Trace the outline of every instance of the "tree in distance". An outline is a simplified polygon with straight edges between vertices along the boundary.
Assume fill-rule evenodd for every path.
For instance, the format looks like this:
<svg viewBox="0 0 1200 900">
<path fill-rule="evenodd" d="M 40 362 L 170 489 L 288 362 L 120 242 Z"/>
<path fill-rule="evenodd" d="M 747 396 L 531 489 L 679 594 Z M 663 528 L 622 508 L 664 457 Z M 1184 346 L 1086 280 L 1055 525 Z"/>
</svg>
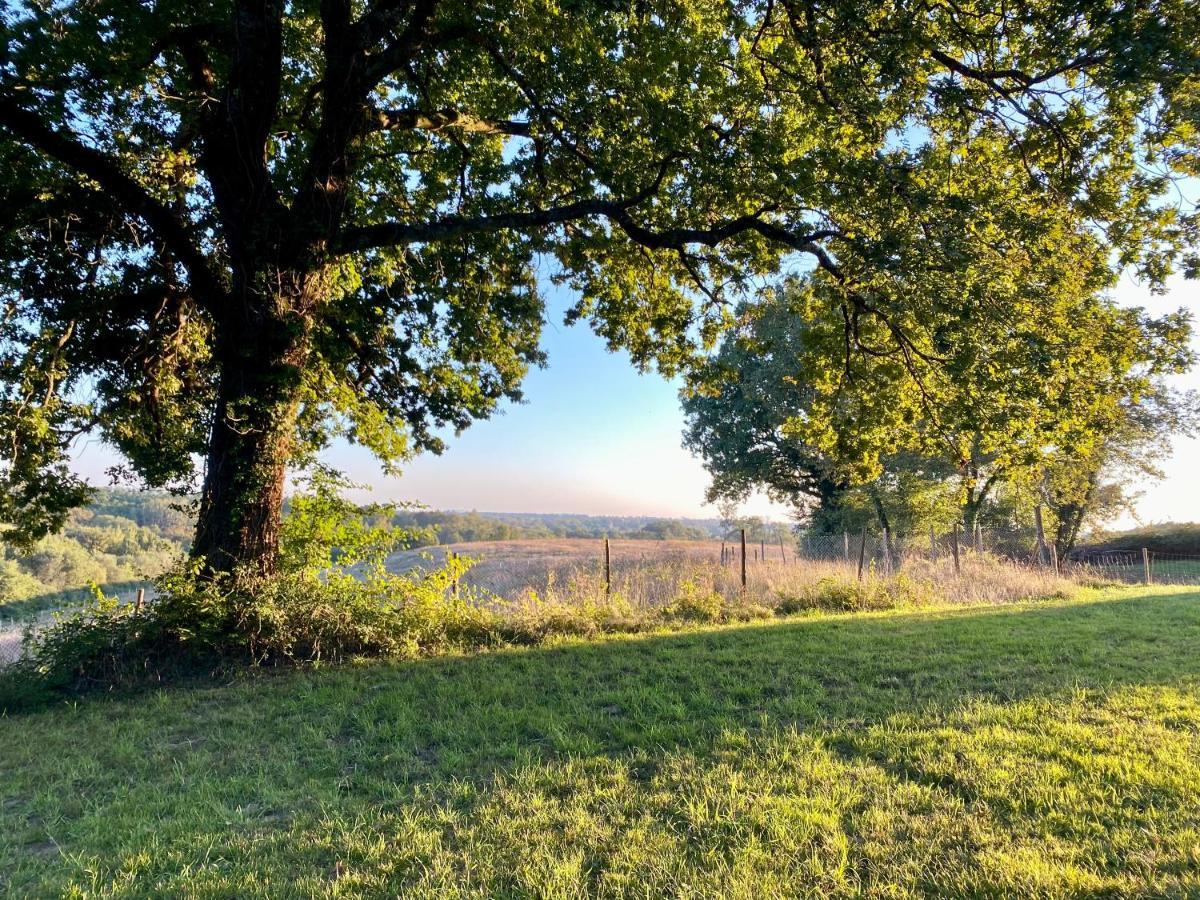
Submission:
<svg viewBox="0 0 1200 900">
<path fill-rule="evenodd" d="M 789 281 L 739 308 L 739 322 L 684 396 L 685 444 L 703 459 L 711 475 L 710 500 L 739 499 L 758 488 L 808 514 L 818 531 L 861 527 L 865 516 L 906 532 L 961 523 L 969 531 L 1002 485 L 1053 510 L 1058 539 L 1069 549 L 1089 508 L 1096 508 L 1098 479 L 1104 469 L 1149 472 L 1171 434 L 1188 433 L 1196 421 L 1196 397 L 1170 389 L 1164 378 L 1192 366 L 1190 319 L 1183 311 L 1154 319 L 1137 309 L 1123 309 L 1096 295 L 1097 280 L 1076 277 L 1087 265 L 1102 273 L 1104 261 L 1070 244 L 1055 249 L 1049 237 L 1024 257 L 1010 256 L 1007 276 L 988 279 L 958 307 L 905 328 L 903 339 L 876 322 L 839 358 L 845 331 L 834 306 L 821 297 L 826 288 L 821 275 Z"/>
</svg>

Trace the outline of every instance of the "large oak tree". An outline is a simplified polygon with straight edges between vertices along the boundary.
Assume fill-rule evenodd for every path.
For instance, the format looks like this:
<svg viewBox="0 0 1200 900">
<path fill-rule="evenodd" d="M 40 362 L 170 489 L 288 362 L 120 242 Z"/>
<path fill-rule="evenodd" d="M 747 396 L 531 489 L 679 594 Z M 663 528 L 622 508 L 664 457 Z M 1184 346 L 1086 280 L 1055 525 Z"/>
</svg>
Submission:
<svg viewBox="0 0 1200 900">
<path fill-rule="evenodd" d="M 677 372 L 728 322 L 730 303 L 758 278 L 805 259 L 833 284 L 848 343 L 857 347 L 866 319 L 902 334 L 931 304 L 953 308 L 957 293 L 922 289 L 925 274 L 957 270 L 981 248 L 1017 253 L 1052 208 L 1069 221 L 1086 221 L 1109 259 L 1161 278 L 1194 224 L 1171 202 L 1170 178 L 1196 168 L 1197 18 L 1192 0 L 1099 4 L 1074 0 L 829 0 L 506 0 L 497 3 L 435 0 L 16 0 L 4 6 L 0 76 L 0 296 L 0 515 L 14 539 L 51 530 L 86 493 L 65 467 L 67 446 L 82 433 L 97 433 L 124 453 L 130 472 L 152 485 L 187 484 L 200 457 L 203 476 L 195 552 L 217 571 L 248 563 L 267 573 L 275 563 L 284 472 L 341 433 L 394 464 L 515 396 L 527 367 L 541 362 L 539 269 L 573 287 L 579 299 L 571 313 L 642 364 Z M 987 227 L 973 227 L 982 203 L 988 206 Z"/>
</svg>

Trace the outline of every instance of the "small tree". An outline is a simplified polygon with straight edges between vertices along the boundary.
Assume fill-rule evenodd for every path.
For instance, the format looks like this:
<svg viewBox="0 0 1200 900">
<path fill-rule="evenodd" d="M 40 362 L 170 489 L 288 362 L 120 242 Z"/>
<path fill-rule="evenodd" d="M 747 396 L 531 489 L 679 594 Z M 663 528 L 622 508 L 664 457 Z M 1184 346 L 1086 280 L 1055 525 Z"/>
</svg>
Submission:
<svg viewBox="0 0 1200 900">
<path fill-rule="evenodd" d="M 1054 541 L 1060 554 L 1070 553 L 1086 527 L 1101 525 L 1131 510 L 1138 496 L 1130 486 L 1138 480 L 1163 478 L 1160 462 L 1171 454 L 1171 438 L 1194 436 L 1200 420 L 1200 400 L 1194 392 L 1173 390 L 1157 377 L 1138 394 L 1118 397 L 1096 441 L 1054 454 L 1043 471 L 1040 494 L 1051 517 Z M 1176 348 L 1183 352 L 1174 358 L 1161 359 L 1152 367 L 1156 373 L 1171 372 L 1191 363 L 1185 339 L 1180 338 Z"/>
</svg>

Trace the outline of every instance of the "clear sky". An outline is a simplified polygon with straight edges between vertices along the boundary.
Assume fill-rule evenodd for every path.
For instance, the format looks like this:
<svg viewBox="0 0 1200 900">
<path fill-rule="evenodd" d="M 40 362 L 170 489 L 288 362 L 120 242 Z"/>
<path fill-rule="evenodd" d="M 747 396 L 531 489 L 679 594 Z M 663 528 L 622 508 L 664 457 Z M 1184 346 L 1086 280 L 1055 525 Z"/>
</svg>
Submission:
<svg viewBox="0 0 1200 900">
<path fill-rule="evenodd" d="M 422 456 L 411 462 L 401 478 L 385 478 L 367 452 L 345 446 L 334 447 L 327 460 L 359 481 L 373 485 L 375 498 L 416 500 L 434 508 L 510 512 L 568 512 L 615 515 L 715 516 L 715 510 L 703 503 L 707 477 L 701 465 L 681 447 L 682 417 L 678 401 L 678 383 L 653 374 L 639 375 L 623 353 L 609 353 L 600 339 L 584 326 L 565 327 L 559 323 L 569 298 L 559 289 L 550 289 L 550 322 L 543 336 L 549 367 L 531 372 L 525 384 L 526 401 L 519 405 L 507 404 L 501 413 L 453 437 L 443 456 Z M 1200 520 L 1200 440 L 1177 440 L 1165 482 L 1147 485 L 1137 513 L 1143 522 Z M 1142 305 L 1157 313 L 1183 306 L 1199 311 L 1200 285 L 1177 280 L 1166 295 L 1157 297 L 1130 281 L 1123 282 L 1116 295 L 1121 303 Z M 76 467 L 96 483 L 104 483 L 104 469 L 114 461 L 104 448 L 93 442 L 79 449 Z M 759 496 L 746 505 L 742 512 L 782 517 L 787 511 Z M 1194 372 L 1180 380 L 1180 385 L 1200 388 L 1200 373 Z"/>
</svg>

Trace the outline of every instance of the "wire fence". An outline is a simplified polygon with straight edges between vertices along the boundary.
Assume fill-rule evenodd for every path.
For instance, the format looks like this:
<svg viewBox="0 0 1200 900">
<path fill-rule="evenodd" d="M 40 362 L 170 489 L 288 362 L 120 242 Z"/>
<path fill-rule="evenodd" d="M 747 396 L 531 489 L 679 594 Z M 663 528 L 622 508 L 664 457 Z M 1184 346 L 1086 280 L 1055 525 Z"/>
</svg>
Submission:
<svg viewBox="0 0 1200 900">
<path fill-rule="evenodd" d="M 53 624 L 58 616 L 82 608 L 86 600 L 92 596 L 91 588 L 67 590 L 9 605 L 24 610 L 19 614 L 4 615 L 4 607 L 0 605 L 0 668 L 20 659 L 24 654 L 24 643 L 27 637 L 31 637 Z M 101 587 L 107 597 L 114 598 L 123 603 L 146 602 L 153 594 L 153 589 L 147 581 L 127 581 Z"/>
<path fill-rule="evenodd" d="M 790 539 L 742 537 L 740 531 L 710 542 L 668 541 L 612 541 L 612 564 L 608 558 L 608 541 L 578 540 L 491 542 L 487 553 L 477 554 L 472 544 L 457 545 L 457 550 L 440 547 L 398 554 L 392 571 L 408 571 L 420 558 L 426 567 L 442 564 L 449 552 L 478 558 L 464 580 L 497 596 L 516 597 L 537 585 L 545 587 L 587 574 L 603 591 L 614 590 L 651 604 L 667 602 L 696 564 L 722 567 L 721 581 L 734 585 L 776 576 L 783 570 L 810 563 L 853 577 L 889 577 L 913 565 L 923 575 L 933 572 L 937 578 L 960 576 L 973 560 L 987 558 L 1087 581 L 1183 585 L 1200 585 L 1200 554 L 1162 552 L 1141 548 L 1076 552 L 1062 559 L 1052 544 L 1039 543 L 1027 534 L 978 529 L 968 535 L 957 529 L 946 533 L 898 534 L 887 532 L 799 533 Z M 49 608 L 36 604 L 26 606 L 24 614 L 6 617 L 0 605 L 0 668 L 22 657 L 24 639 L 52 624 L 57 613 L 80 606 L 80 597 L 68 592 L 55 597 L 62 602 Z M 128 603 L 136 602 L 139 584 L 125 583 L 106 587 L 106 593 Z"/>
<path fill-rule="evenodd" d="M 1070 560 L 1069 566 L 1076 571 L 1103 579 L 1131 583 L 1186 585 L 1200 584 L 1200 555 L 1156 551 L 1142 548 L 1131 548 L 1081 553 Z"/>
<path fill-rule="evenodd" d="M 1200 554 L 1166 552 L 1139 547 L 1099 551 L 1077 551 L 1063 557 L 1051 542 L 1040 541 L 1026 532 L 979 529 L 969 533 L 957 530 L 941 534 L 931 532 L 924 535 L 879 533 L 801 534 L 794 541 L 789 553 L 794 559 L 843 563 L 856 569 L 878 572 L 898 572 L 915 559 L 951 566 L 971 554 L 989 554 L 1014 564 L 1052 569 L 1068 576 L 1089 580 L 1155 584 L 1200 585 Z M 761 542 L 750 542 L 757 552 L 748 551 L 748 562 L 771 558 L 771 546 Z M 740 551 L 740 541 L 730 542 L 729 560 L 736 560 Z M 790 555 L 780 546 L 780 559 Z"/>
</svg>

